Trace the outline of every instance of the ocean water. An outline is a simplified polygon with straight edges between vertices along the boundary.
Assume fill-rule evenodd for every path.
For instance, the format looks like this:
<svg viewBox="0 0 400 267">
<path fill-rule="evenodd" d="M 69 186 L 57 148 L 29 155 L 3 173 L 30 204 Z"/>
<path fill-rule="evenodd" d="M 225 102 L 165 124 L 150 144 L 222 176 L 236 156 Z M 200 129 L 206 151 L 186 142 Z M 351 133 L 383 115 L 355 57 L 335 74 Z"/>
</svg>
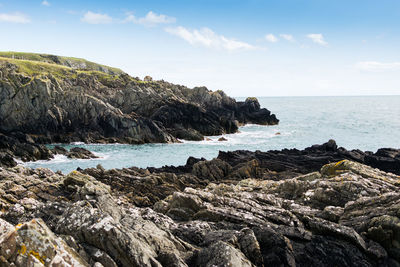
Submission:
<svg viewBox="0 0 400 267">
<path fill-rule="evenodd" d="M 220 150 L 224 151 L 241 149 L 266 151 L 272 149 L 295 148 L 302 149 L 311 145 L 324 143 L 330 139 L 335 139 L 338 145 L 350 149 L 361 149 L 375 152 L 378 148 L 387 147 L 400 148 L 400 96 L 353 96 L 349 97 L 259 97 L 260 106 L 270 109 L 280 120 L 279 125 L 269 126 L 248 125 L 241 127 L 239 133 L 223 135 L 229 141 L 223 142 L 216 141 L 220 136 L 210 137 L 213 141 L 184 141 L 178 144 L 156 144 L 134 145 L 112 144 L 107 145 L 97 144 L 84 144 L 62 145 L 67 148 L 78 146 L 88 149 L 101 158 L 86 160 L 71 160 L 58 154 L 53 160 L 45 161 L 23 163 L 32 168 L 43 167 L 61 171 L 67 173 L 79 167 L 83 168 L 94 167 L 99 164 L 108 169 L 134 166 L 141 167 L 160 167 L 166 165 L 184 165 L 189 156 L 200 157 L 211 159 L 217 156 Z"/>
</svg>

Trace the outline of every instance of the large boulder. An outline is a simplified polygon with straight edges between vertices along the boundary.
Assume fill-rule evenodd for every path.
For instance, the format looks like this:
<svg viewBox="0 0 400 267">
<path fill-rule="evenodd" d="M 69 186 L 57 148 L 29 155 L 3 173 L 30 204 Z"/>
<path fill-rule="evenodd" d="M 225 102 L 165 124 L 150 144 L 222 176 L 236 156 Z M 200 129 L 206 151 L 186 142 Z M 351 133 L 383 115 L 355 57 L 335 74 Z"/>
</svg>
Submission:
<svg viewBox="0 0 400 267">
<path fill-rule="evenodd" d="M 81 267 L 89 265 L 80 255 L 65 243 L 65 241 L 55 235 L 46 225 L 41 219 L 34 219 L 26 223 L 19 224 L 16 226 L 10 227 L 0 235 L 0 262 L 2 266 L 18 266 L 22 267 L 29 266 L 74 266 Z M 0 225 L 2 220 L 0 218 Z"/>
</svg>

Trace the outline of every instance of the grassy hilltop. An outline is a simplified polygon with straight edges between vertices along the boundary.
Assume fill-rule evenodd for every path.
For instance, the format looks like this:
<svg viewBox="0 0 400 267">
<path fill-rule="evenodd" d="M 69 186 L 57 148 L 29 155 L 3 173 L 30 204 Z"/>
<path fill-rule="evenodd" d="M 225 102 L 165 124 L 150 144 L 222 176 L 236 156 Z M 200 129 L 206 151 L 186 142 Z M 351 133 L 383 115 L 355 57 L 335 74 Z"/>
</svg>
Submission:
<svg viewBox="0 0 400 267">
<path fill-rule="evenodd" d="M 30 77 L 37 77 L 51 75 L 56 78 L 61 79 L 75 78 L 80 74 L 87 74 L 95 76 L 101 81 L 111 81 L 116 79 L 120 75 L 125 73 L 122 70 L 115 68 L 99 64 L 83 59 L 79 58 L 58 56 L 46 54 L 42 54 L 19 52 L 0 52 L 0 65 L 4 64 L 8 62 L 16 66 L 19 73 L 24 74 Z"/>
<path fill-rule="evenodd" d="M 7 58 L 7 60 L 12 60 L 15 62 L 30 62 L 31 66 L 36 64 L 39 66 L 49 66 L 44 64 L 58 65 L 60 67 L 67 67 L 74 70 L 99 71 L 109 74 L 115 75 L 124 73 L 121 69 L 115 68 L 99 64 L 83 59 L 79 58 L 58 56 L 46 54 L 41 54 L 21 52 L 11 52 L 0 52 L 0 58 Z"/>
</svg>

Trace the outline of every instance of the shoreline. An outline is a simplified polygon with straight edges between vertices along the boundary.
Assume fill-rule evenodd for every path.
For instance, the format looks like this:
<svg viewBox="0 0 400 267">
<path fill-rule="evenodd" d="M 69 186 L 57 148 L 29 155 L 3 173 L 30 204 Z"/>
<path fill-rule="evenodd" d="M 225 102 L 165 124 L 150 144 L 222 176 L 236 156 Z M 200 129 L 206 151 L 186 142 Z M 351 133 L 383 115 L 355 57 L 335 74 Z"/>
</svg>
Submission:
<svg viewBox="0 0 400 267">
<path fill-rule="evenodd" d="M 331 147 L 331 150 L 325 151 L 324 156 L 330 157 L 328 161 L 327 160 L 323 161 L 326 165 L 330 161 L 339 161 L 345 159 L 347 159 L 366 164 L 385 171 L 391 171 L 400 175 L 400 164 L 397 163 L 398 159 L 393 156 L 392 155 L 394 162 L 384 164 L 394 165 L 389 168 L 379 166 L 379 161 L 389 161 L 391 157 L 390 152 L 399 153 L 400 149 L 388 148 L 379 148 L 376 152 L 366 151 L 364 152 L 358 149 L 348 150 L 342 147 L 338 147 L 333 139 L 328 142 L 321 145 L 314 145 L 301 150 L 294 148 L 289 149 L 285 148 L 280 150 L 271 150 L 263 152 L 258 150 L 218 150 L 218 155 L 213 158 L 218 158 L 222 157 L 229 162 L 229 157 L 239 155 L 242 153 L 249 157 L 246 153 L 254 156 L 258 154 L 263 155 L 261 154 L 271 155 L 272 158 L 279 155 L 282 162 L 291 161 L 290 156 L 300 156 L 306 154 L 311 150 L 311 155 L 318 157 L 320 153 L 313 154 L 313 150 L 326 146 Z M 76 160 L 83 162 L 86 160 L 99 160 L 104 161 L 109 159 L 110 155 L 103 159 L 102 152 L 90 151 L 75 144 L 71 144 L 60 147 L 58 144 L 46 145 L 50 146 L 55 156 L 61 156 L 65 157 L 65 160 Z M 170 168 L 174 169 L 185 168 L 184 164 L 179 165 L 165 165 L 158 167 L 151 166 L 143 167 L 132 165 L 127 166 L 123 168 L 162 169 L 164 170 Z M 75 153 L 72 158 L 69 156 L 69 152 L 63 147 L 67 147 L 70 146 L 72 150 L 79 149 L 79 153 Z M 30 164 L 38 163 L 39 161 L 24 162 L 18 159 L 18 164 L 26 167 Z M 41 160 L 44 163 L 51 163 L 54 158 Z M 82 144 L 83 147 L 87 147 L 89 145 L 111 145 L 109 144 Z M 190 156 L 186 159 L 186 163 L 190 159 L 195 157 Z M 118 168 L 111 167 L 106 169 L 119 169 Z M 75 169 L 81 169 L 80 166 L 76 166 Z M 284 154 L 287 158 L 281 158 Z M 392 171 L 397 169 L 398 167 L 399 171 Z M 118 144 L 124 146 L 127 144 Z M 223 141 L 215 141 L 219 143 Z M 206 160 L 212 160 L 211 158 Z M 375 163 L 369 163 L 373 161 Z"/>
<path fill-rule="evenodd" d="M 397 248 L 379 238 L 387 231 L 396 231 L 397 206 L 400 201 L 400 149 L 381 149 L 374 153 L 365 153 L 358 150 L 348 151 L 339 147 L 331 140 L 321 145 L 314 145 L 303 150 L 291 149 L 252 152 L 243 150 L 220 152 L 217 158 L 210 160 L 189 158 L 184 166 L 165 166 L 161 168 L 127 168 L 106 170 L 99 165 L 95 168 L 79 169 L 64 175 L 41 168 L 34 170 L 18 166 L 11 168 L 0 168 L 0 206 L 0 246 L 0 260 L 6 263 L 29 261 L 22 247 L 27 246 L 34 251 L 41 251 L 39 257 L 41 261 L 50 263 L 60 254 L 66 262 L 74 262 L 76 266 L 92 266 L 97 263 L 106 266 L 177 266 L 204 266 L 211 263 L 226 266 L 324 265 L 325 260 L 333 258 L 341 262 L 363 262 L 365 266 L 392 265 L 398 264 Z M 46 242 L 32 242 L 38 238 L 59 245 L 49 247 Z M 388 236 L 390 242 L 396 242 L 396 236 Z M 394 170 L 395 174 L 376 169 Z"/>
</svg>

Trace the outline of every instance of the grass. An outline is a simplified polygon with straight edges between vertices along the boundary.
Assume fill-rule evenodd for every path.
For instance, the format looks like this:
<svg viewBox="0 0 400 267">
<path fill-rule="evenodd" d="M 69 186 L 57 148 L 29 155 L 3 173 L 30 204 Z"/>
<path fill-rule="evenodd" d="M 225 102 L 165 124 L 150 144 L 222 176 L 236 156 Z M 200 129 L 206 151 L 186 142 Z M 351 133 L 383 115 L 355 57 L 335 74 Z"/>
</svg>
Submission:
<svg viewBox="0 0 400 267">
<path fill-rule="evenodd" d="M 94 65 L 86 65 L 86 68 L 75 68 L 55 63 L 51 60 L 43 59 L 41 55 L 37 54 L 26 53 L 0 52 L 0 65 L 6 62 L 8 62 L 18 67 L 18 72 L 27 76 L 32 77 L 47 78 L 45 77 L 51 75 L 59 80 L 74 79 L 81 75 L 95 76 L 102 84 L 109 85 L 118 80 L 123 72 L 119 70 L 116 74 L 113 70 L 112 74 L 111 74 L 98 70 L 99 68 L 93 66 L 104 66 L 94 63 L 90 63 Z M 69 60 L 72 58 L 63 58 Z M 77 62 L 82 59 L 76 59 Z"/>
<path fill-rule="evenodd" d="M 31 77 L 36 76 L 40 76 L 50 74 L 57 78 L 63 78 L 75 76 L 76 77 L 77 72 L 72 69 L 72 68 L 61 65 L 53 64 L 45 62 L 26 60 L 15 59 L 9 58 L 0 57 L 0 63 L 4 62 L 8 62 L 13 64 L 17 66 L 19 73 L 21 73 Z"/>
<path fill-rule="evenodd" d="M 21 52 L 14 52 L 8 51 L 10 52 L 0 52 L 0 57 L 18 60 L 32 61 L 45 63 L 54 64 L 67 67 L 77 70 L 98 71 L 107 73 L 115 75 L 123 74 L 124 72 L 120 69 L 107 66 L 99 64 L 79 58 L 58 56 L 46 54 L 29 53 Z"/>
<path fill-rule="evenodd" d="M 113 87 L 119 87 L 124 85 L 128 82 L 132 82 L 139 86 L 152 86 L 156 88 L 163 87 L 163 84 L 156 81 L 143 81 L 139 79 L 128 76 L 123 77 L 122 74 L 126 74 L 122 70 L 98 64 L 82 59 L 70 57 L 64 57 L 41 54 L 18 52 L 0 52 L 0 65 L 8 62 L 18 67 L 18 72 L 32 78 L 30 79 L 37 78 L 48 79 L 50 75 L 59 80 L 69 80 L 88 75 L 86 76 L 96 77 L 99 82 L 106 86 Z M 167 88 L 171 86 L 166 82 Z"/>
</svg>

